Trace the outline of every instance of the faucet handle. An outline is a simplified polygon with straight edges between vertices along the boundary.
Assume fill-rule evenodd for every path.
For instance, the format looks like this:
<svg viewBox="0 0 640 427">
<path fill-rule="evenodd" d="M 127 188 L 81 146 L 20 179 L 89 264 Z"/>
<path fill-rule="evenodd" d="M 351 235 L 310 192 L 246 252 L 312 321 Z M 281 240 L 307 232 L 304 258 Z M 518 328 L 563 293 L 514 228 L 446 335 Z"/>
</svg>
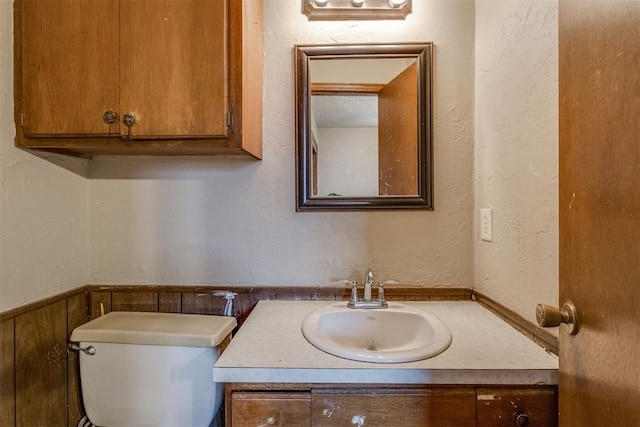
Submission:
<svg viewBox="0 0 640 427">
<path fill-rule="evenodd" d="M 399 284 L 400 282 L 396 280 L 387 280 L 383 281 L 379 281 L 378 286 L 384 286 L 388 284 Z"/>
<path fill-rule="evenodd" d="M 350 284 L 351 286 L 351 293 L 348 305 L 350 307 L 354 305 L 358 302 L 358 297 L 357 282 L 354 280 L 339 280 L 339 282 L 346 284 Z"/>
<path fill-rule="evenodd" d="M 388 284 L 398 284 L 400 283 L 396 280 L 388 280 L 384 281 L 379 281 L 378 286 L 378 290 L 377 301 L 381 302 L 382 303 L 386 303 L 386 301 L 384 291 L 384 286 Z"/>
</svg>

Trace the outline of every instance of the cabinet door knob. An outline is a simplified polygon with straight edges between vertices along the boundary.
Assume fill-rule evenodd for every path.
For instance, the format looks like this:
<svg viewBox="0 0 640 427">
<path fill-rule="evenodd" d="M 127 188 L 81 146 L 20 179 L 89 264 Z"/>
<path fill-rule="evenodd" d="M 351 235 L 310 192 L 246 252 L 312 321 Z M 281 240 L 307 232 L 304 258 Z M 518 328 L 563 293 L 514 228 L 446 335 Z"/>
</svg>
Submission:
<svg viewBox="0 0 640 427">
<path fill-rule="evenodd" d="M 129 143 L 133 144 L 133 140 L 131 134 L 131 128 L 135 123 L 136 121 L 135 116 L 129 113 L 125 113 L 123 116 L 122 120 L 123 124 L 127 127 L 127 136 Z"/>
<path fill-rule="evenodd" d="M 129 113 L 125 113 L 123 116 L 122 121 L 125 126 L 129 128 L 135 124 L 135 116 Z"/>
<path fill-rule="evenodd" d="M 524 427 L 529 426 L 529 418 L 527 414 L 525 413 L 518 413 L 515 419 L 517 427 Z"/>
<path fill-rule="evenodd" d="M 104 112 L 103 117 L 103 121 L 108 124 L 111 124 L 115 122 L 117 118 L 117 114 L 112 110 L 108 110 Z"/>
<path fill-rule="evenodd" d="M 577 311 L 574 304 L 570 301 L 567 301 L 560 310 L 551 306 L 542 304 L 538 304 L 536 308 L 536 319 L 539 326 L 544 327 L 555 327 L 563 323 L 567 325 L 567 330 L 569 334 L 574 335 L 578 332 L 578 320 Z"/>
</svg>

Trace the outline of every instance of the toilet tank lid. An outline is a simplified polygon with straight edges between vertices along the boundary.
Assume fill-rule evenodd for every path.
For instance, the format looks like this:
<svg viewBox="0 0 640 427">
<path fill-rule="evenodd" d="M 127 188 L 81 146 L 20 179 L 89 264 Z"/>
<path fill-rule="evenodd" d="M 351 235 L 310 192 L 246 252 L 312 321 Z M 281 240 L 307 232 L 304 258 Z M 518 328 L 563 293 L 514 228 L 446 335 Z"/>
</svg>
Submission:
<svg viewBox="0 0 640 427">
<path fill-rule="evenodd" d="M 174 346 L 195 347 L 217 347 L 238 323 L 234 317 L 207 315 L 141 312 L 111 312 L 73 329 L 70 340 L 74 342 L 98 342 Z"/>
</svg>

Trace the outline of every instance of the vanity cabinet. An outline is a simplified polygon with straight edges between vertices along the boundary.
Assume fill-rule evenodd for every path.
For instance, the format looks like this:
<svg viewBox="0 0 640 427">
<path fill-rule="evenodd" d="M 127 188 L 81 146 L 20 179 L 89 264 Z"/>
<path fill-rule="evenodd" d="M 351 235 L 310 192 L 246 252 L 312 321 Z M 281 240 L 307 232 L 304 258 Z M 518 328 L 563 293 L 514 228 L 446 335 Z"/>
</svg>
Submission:
<svg viewBox="0 0 640 427">
<path fill-rule="evenodd" d="M 254 427 L 258 425 L 323 427 L 351 425 L 362 426 L 445 427 L 449 426 L 508 427 L 536 426 L 549 427 L 557 426 L 557 388 L 553 386 L 533 386 L 525 387 L 432 386 L 398 385 L 383 387 L 373 387 L 350 385 L 338 388 L 327 385 L 228 384 L 226 389 L 227 425 L 231 427 Z"/>
<path fill-rule="evenodd" d="M 15 0 L 15 58 L 16 146 L 79 155 L 106 154 L 248 154 L 260 159 L 262 152 L 262 0 Z"/>
</svg>

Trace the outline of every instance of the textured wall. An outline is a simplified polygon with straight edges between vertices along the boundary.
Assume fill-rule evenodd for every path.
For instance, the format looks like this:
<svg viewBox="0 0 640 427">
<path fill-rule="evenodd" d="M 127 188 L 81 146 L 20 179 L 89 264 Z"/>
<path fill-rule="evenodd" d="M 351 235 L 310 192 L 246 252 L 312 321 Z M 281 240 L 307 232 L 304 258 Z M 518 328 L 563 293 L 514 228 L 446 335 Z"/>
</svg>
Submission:
<svg viewBox="0 0 640 427">
<path fill-rule="evenodd" d="M 404 22 L 309 22 L 300 12 L 300 0 L 265 0 L 265 159 L 259 162 L 236 158 L 100 158 L 92 161 L 90 180 L 85 180 L 85 162 L 66 158 L 34 156 L 13 148 L 12 43 L 12 4 L 0 0 L 0 311 L 86 283 L 156 283 L 321 284 L 338 277 L 360 278 L 369 265 L 383 277 L 411 283 L 476 285 L 479 289 L 530 318 L 536 302 L 557 303 L 557 27 L 556 1 L 523 2 L 477 1 L 475 22 L 473 1 L 414 1 L 414 13 Z M 294 123 L 292 46 L 297 43 L 424 41 L 436 42 L 434 78 L 435 212 L 294 213 Z M 477 210 L 482 207 L 494 208 L 494 243 L 479 241 Z M 476 153 L 474 161 L 474 35 L 476 39 L 475 94 Z M 475 210 L 473 188 L 475 174 Z"/>
<path fill-rule="evenodd" d="M 346 196 L 375 196 L 379 195 L 378 152 L 378 127 L 362 127 L 340 128 L 325 127 L 319 128 L 316 135 L 318 144 L 317 164 L 318 174 L 318 195 L 325 196 L 334 193 Z"/>
<path fill-rule="evenodd" d="M 493 243 L 480 241 L 478 226 L 475 227 L 475 266 L 474 283 L 477 288 L 533 321 L 536 302 L 556 305 L 558 297 L 558 110 L 557 5 L 557 1 L 491 1 L 479 0 L 476 4 L 475 150 L 475 224 L 479 225 L 479 208 L 493 207 Z"/>
<path fill-rule="evenodd" d="M 309 22 L 301 12 L 301 0 L 265 0 L 264 161 L 230 158 L 135 158 L 109 157 L 92 160 L 90 186 L 91 283 L 129 283 L 323 284 L 337 278 L 361 279 L 370 265 L 381 278 L 396 278 L 405 283 L 472 285 L 472 221 L 474 5 L 472 1 L 414 1 L 414 12 L 404 21 L 370 22 Z M 435 212 L 295 213 L 293 46 L 300 43 L 371 42 L 432 41 L 436 44 L 434 74 Z"/>
<path fill-rule="evenodd" d="M 11 1 L 0 1 L 0 312 L 54 294 L 85 284 L 89 277 L 88 222 L 88 180 L 81 175 L 86 174 L 86 161 L 50 156 L 40 158 L 14 148 L 13 97 L 13 13 Z"/>
</svg>

